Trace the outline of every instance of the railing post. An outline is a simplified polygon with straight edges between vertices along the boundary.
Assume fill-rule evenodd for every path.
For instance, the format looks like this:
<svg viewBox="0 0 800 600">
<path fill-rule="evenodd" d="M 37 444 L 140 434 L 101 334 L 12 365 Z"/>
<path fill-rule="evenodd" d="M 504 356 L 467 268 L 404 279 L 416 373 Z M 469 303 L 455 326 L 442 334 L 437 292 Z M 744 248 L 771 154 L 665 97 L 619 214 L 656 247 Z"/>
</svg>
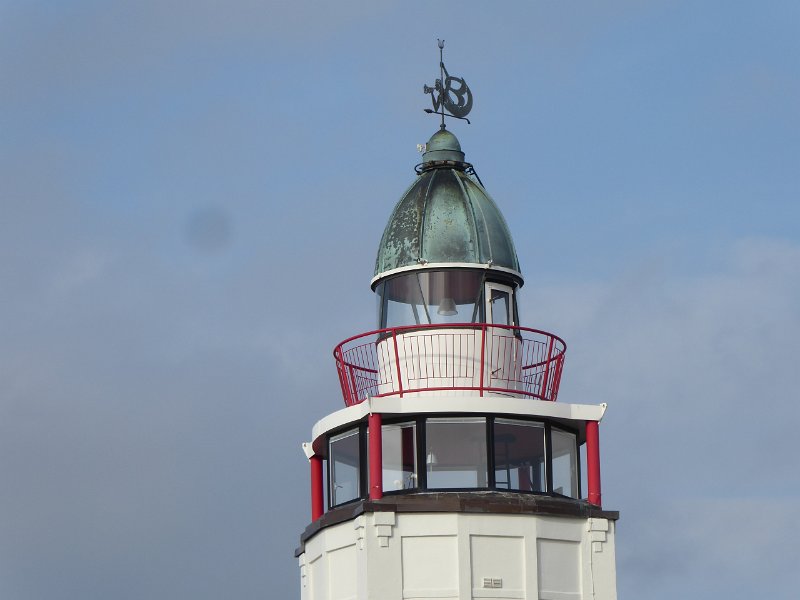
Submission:
<svg viewBox="0 0 800 600">
<path fill-rule="evenodd" d="M 344 370 L 344 366 L 339 356 L 334 354 L 337 364 L 337 372 L 340 382 L 340 384 L 346 405 L 349 405 L 348 402 L 349 397 L 346 385 L 345 375 Z"/>
<path fill-rule="evenodd" d="M 349 405 L 353 405 L 358 403 L 358 390 L 356 386 L 356 382 L 354 374 L 352 365 L 347 364 L 347 370 L 349 377 L 349 381 L 350 401 Z"/>
<path fill-rule="evenodd" d="M 546 360 L 542 386 L 541 392 L 541 396 L 543 400 L 551 399 L 547 397 L 547 386 L 549 381 L 550 367 L 551 362 L 552 358 L 552 351 L 554 340 L 553 336 L 549 336 L 549 340 Z"/>
<path fill-rule="evenodd" d="M 601 498 L 600 462 L 599 453 L 599 427 L 597 421 L 586 421 L 586 449 L 587 471 L 588 502 L 599 507 L 602 505 Z"/>
<path fill-rule="evenodd" d="M 323 474 L 323 460 L 321 456 L 315 455 L 310 458 L 311 484 L 311 512 L 312 522 L 317 520 L 324 514 Z"/>
<path fill-rule="evenodd" d="M 396 371 L 398 380 L 399 391 L 399 395 L 402 399 L 403 395 L 403 389 L 401 371 L 399 363 L 399 357 L 398 346 L 396 336 L 396 329 L 392 328 L 392 334 L 394 350 L 396 367 Z"/>
<path fill-rule="evenodd" d="M 564 355 L 565 354 L 561 353 L 556 360 L 555 371 L 551 386 L 552 390 L 551 399 L 552 401 L 556 401 L 557 396 L 563 370 L 564 362 Z"/>
<path fill-rule="evenodd" d="M 484 384 L 485 362 L 486 334 L 487 325 L 482 323 L 481 328 L 481 348 L 480 371 L 480 379 L 479 386 L 480 390 L 479 395 L 482 397 L 484 394 Z"/>
<path fill-rule="evenodd" d="M 382 468 L 382 418 L 380 414 L 376 413 L 371 413 L 368 418 L 369 446 L 368 450 L 369 454 L 369 498 L 372 500 L 382 499 L 383 495 Z"/>
</svg>

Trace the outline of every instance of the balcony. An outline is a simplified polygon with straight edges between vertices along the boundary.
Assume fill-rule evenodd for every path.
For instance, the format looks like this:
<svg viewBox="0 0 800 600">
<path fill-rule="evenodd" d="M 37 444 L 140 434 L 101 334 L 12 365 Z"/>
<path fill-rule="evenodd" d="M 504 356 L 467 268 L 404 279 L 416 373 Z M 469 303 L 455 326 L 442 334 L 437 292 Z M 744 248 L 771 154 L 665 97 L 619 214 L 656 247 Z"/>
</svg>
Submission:
<svg viewBox="0 0 800 600">
<path fill-rule="evenodd" d="M 456 391 L 468 395 L 484 396 L 488 394 L 524 397 L 547 401 L 556 401 L 567 347 L 562 339 L 550 333 L 524 327 L 469 323 L 471 324 L 419 325 L 379 329 L 348 338 L 333 349 L 345 404 L 350 407 L 371 397 L 440 396 Z"/>
</svg>

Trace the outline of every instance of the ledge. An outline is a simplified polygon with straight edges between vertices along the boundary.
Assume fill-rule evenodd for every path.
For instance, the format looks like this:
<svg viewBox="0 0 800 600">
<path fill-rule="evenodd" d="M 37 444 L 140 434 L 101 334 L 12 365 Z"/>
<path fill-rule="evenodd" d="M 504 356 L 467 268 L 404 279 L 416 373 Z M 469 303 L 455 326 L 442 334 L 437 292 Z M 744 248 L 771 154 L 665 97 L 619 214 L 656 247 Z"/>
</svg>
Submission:
<svg viewBox="0 0 800 600">
<path fill-rule="evenodd" d="M 300 539 L 301 543 L 295 552 L 296 558 L 305 552 L 305 543 L 322 529 L 354 519 L 364 513 L 384 512 L 407 513 L 437 513 L 441 512 L 483 514 L 518 514 L 551 516 L 571 518 L 601 518 L 617 521 L 620 512 L 604 510 L 583 500 L 577 500 L 553 495 L 487 491 L 460 491 L 458 492 L 429 492 L 389 495 L 379 500 L 359 500 L 330 510 L 317 520 L 307 526 Z"/>
</svg>

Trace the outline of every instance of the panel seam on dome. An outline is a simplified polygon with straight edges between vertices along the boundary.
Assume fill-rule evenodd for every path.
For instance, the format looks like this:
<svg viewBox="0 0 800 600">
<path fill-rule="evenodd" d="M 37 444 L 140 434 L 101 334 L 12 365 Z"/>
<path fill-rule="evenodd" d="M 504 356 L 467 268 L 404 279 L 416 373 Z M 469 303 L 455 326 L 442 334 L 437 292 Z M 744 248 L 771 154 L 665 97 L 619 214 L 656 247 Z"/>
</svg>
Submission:
<svg viewBox="0 0 800 600">
<path fill-rule="evenodd" d="M 419 252 L 418 260 L 424 260 L 424 250 L 425 230 L 425 226 L 428 204 L 430 197 L 430 190 L 438 172 L 438 170 L 434 170 L 428 184 L 427 190 L 426 190 L 423 203 L 420 227 L 419 232 L 419 245 L 418 254 Z"/>
<path fill-rule="evenodd" d="M 478 224 L 475 213 L 475 205 L 478 204 L 462 182 L 461 177 L 457 177 L 459 185 L 468 201 L 475 228 L 476 238 L 476 243 L 478 247 L 478 260 L 480 261 L 482 257 L 481 246 L 481 236 L 478 230 Z M 488 251 L 489 259 L 493 261 L 493 253 L 490 233 L 488 227 L 486 227 L 486 217 L 481 207 L 477 206 L 481 213 L 481 225 L 484 229 L 488 245 Z"/>
</svg>

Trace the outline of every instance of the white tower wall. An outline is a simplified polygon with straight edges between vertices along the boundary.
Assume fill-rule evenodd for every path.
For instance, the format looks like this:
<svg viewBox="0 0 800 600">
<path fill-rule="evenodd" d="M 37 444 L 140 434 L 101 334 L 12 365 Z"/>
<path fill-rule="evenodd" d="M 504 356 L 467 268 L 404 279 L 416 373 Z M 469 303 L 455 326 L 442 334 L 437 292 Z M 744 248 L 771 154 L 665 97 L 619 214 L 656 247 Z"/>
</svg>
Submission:
<svg viewBox="0 0 800 600">
<path fill-rule="evenodd" d="M 571 518 L 541 515 L 499 514 L 371 512 L 321 530 L 306 542 L 299 556 L 302 600 L 424 600 L 433 599 L 616 600 L 614 521 L 604 518 Z"/>
</svg>

